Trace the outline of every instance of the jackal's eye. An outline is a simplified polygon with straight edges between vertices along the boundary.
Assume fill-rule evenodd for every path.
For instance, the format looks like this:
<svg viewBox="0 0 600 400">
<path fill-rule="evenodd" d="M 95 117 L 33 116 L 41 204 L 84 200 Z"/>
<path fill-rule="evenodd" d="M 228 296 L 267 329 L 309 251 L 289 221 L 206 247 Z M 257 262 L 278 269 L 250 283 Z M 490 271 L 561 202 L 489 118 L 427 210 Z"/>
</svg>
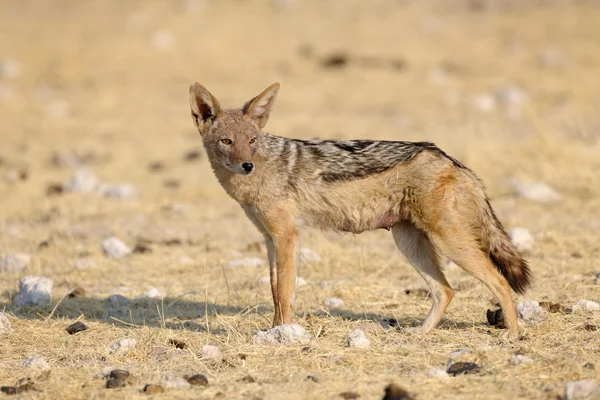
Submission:
<svg viewBox="0 0 600 400">
<path fill-rule="evenodd" d="M 256 142 L 256 138 L 254 137 L 255 138 L 251 138 L 249 142 L 250 144 L 254 144 Z"/>
<path fill-rule="evenodd" d="M 227 138 L 223 138 L 222 140 L 221 138 L 221 142 L 226 145 L 230 145 L 232 144 L 232 140 L 231 140 Z"/>
</svg>

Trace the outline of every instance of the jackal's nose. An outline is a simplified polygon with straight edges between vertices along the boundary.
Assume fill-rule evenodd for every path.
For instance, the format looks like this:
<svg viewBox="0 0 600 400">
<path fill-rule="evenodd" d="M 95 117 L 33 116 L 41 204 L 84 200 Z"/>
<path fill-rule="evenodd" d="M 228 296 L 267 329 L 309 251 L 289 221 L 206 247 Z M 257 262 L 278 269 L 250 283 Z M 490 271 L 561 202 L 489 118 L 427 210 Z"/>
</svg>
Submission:
<svg viewBox="0 0 600 400">
<path fill-rule="evenodd" d="M 253 163 L 249 162 L 246 162 L 242 164 L 242 168 L 243 168 L 245 172 L 249 173 L 253 171 L 254 167 Z"/>
</svg>

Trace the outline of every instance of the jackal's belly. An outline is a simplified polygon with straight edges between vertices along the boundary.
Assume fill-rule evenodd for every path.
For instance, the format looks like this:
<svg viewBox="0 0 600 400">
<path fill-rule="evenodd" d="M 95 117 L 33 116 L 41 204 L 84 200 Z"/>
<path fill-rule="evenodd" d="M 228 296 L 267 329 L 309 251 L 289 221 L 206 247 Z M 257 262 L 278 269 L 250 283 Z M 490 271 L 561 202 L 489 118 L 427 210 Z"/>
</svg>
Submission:
<svg viewBox="0 0 600 400">
<path fill-rule="evenodd" d="M 337 209 L 330 209 L 325 212 L 318 210 L 321 212 L 311 212 L 300 216 L 299 221 L 304 224 L 326 230 L 333 230 L 354 233 L 360 233 L 371 230 L 380 229 L 390 229 L 397 223 L 403 219 L 399 213 L 393 210 L 386 209 L 375 210 L 367 208 L 360 209 L 346 210 L 339 208 Z"/>
</svg>

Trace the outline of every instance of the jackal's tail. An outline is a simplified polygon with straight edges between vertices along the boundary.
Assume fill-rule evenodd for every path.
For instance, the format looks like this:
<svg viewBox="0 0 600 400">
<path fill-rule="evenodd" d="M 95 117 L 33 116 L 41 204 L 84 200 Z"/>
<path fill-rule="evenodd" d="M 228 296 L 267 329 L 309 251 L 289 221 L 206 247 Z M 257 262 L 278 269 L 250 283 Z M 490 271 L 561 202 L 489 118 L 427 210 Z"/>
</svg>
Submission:
<svg viewBox="0 0 600 400">
<path fill-rule="evenodd" d="M 482 236 L 482 242 L 483 248 L 488 254 L 492 262 L 498 270 L 507 280 L 511 288 L 516 292 L 521 294 L 525 292 L 530 285 L 530 270 L 526 262 L 511 241 L 504 229 L 501 223 L 496 216 L 489 202 L 486 197 L 485 204 L 480 204 L 483 219 Z"/>
</svg>

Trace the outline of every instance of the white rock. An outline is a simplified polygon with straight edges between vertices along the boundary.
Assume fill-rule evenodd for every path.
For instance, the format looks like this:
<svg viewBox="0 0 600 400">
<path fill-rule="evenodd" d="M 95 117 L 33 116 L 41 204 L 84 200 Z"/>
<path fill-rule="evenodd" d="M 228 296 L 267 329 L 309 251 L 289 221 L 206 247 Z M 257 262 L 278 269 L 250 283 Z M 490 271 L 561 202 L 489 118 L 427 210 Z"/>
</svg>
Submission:
<svg viewBox="0 0 600 400">
<path fill-rule="evenodd" d="M 118 294 L 113 294 L 109 296 L 107 300 L 110 305 L 114 307 L 120 307 L 125 306 L 130 304 L 131 302 L 128 298 L 122 295 Z"/>
<path fill-rule="evenodd" d="M 165 294 L 157 288 L 151 288 L 149 289 L 143 293 L 142 297 L 147 298 L 164 298 L 165 296 Z"/>
<path fill-rule="evenodd" d="M 213 345 L 208 345 L 208 344 L 203 346 L 201 350 L 202 358 L 211 359 L 220 359 L 222 358 L 218 347 Z"/>
<path fill-rule="evenodd" d="M 508 232 L 508 234 L 512 242 L 519 252 L 527 253 L 533 249 L 535 243 L 534 239 L 528 230 L 524 228 L 517 227 L 512 229 Z"/>
<path fill-rule="evenodd" d="M 84 169 L 78 169 L 70 179 L 64 186 L 64 190 L 67 191 L 83 193 L 89 193 L 97 191 L 100 184 L 100 182 L 96 176 L 88 170 Z"/>
<path fill-rule="evenodd" d="M 515 365 L 533 363 L 533 359 L 529 357 L 522 355 L 513 355 L 508 360 L 510 364 Z"/>
<path fill-rule="evenodd" d="M 246 258 L 237 260 L 233 260 L 228 262 L 223 266 L 226 268 L 249 267 L 259 267 L 264 265 L 266 261 L 260 258 L 253 257 L 249 257 L 251 258 Z"/>
<path fill-rule="evenodd" d="M 159 50 L 164 51 L 171 47 L 173 43 L 174 39 L 173 40 L 173 35 L 170 31 L 163 29 L 157 31 L 152 35 L 151 40 L 152 45 Z"/>
<path fill-rule="evenodd" d="M 496 110 L 497 106 L 496 99 L 493 95 L 486 93 L 473 96 L 470 101 L 471 106 L 479 112 L 488 114 Z"/>
<path fill-rule="evenodd" d="M 20 306 L 39 305 L 47 305 L 50 303 L 52 287 L 53 287 L 53 281 L 45 277 L 27 276 L 20 280 L 19 287 L 19 292 L 13 297 L 13 304 Z"/>
<path fill-rule="evenodd" d="M 8 58 L 10 59 L 5 59 L 0 62 L 0 79 L 2 78 L 13 79 L 18 77 L 21 75 L 22 69 L 21 64 L 17 60 Z"/>
<path fill-rule="evenodd" d="M 2 312 L 0 312 L 0 334 L 3 334 L 12 332 L 13 330 L 12 326 L 6 315 Z"/>
<path fill-rule="evenodd" d="M 20 365 L 24 368 L 28 368 L 37 370 L 46 371 L 50 370 L 51 368 L 47 361 L 46 361 L 44 357 L 40 356 L 33 356 L 21 361 Z"/>
<path fill-rule="evenodd" d="M 552 203 L 561 199 L 561 195 L 548 185 L 542 182 L 535 182 L 531 183 L 523 182 L 517 179 L 512 179 L 508 181 L 512 187 L 516 195 L 531 201 L 542 203 Z"/>
<path fill-rule="evenodd" d="M 137 344 L 137 340 L 132 338 L 122 338 L 113 343 L 108 347 L 110 354 L 122 354 L 127 352 L 134 348 Z"/>
<path fill-rule="evenodd" d="M 296 287 L 301 287 L 307 285 L 307 282 L 301 277 L 297 277 L 296 280 Z"/>
<path fill-rule="evenodd" d="M 508 85 L 498 89 L 495 93 L 496 98 L 499 103 L 511 107 L 519 107 L 524 105 L 527 101 L 527 95 L 519 86 L 515 85 Z"/>
<path fill-rule="evenodd" d="M 118 184 L 116 185 L 110 185 L 104 188 L 102 194 L 106 197 L 119 199 L 123 200 L 136 199 L 138 195 L 136 188 L 130 184 Z"/>
<path fill-rule="evenodd" d="M 520 325 L 533 325 L 543 321 L 546 317 L 546 311 L 541 307 L 537 301 L 532 300 L 523 301 L 517 302 L 516 307 Z"/>
<path fill-rule="evenodd" d="M 131 250 L 128 246 L 118 239 L 114 237 L 109 238 L 104 240 L 102 244 L 102 247 L 107 256 L 114 259 L 119 259 L 124 257 L 130 254 Z"/>
<path fill-rule="evenodd" d="M 275 345 L 283 345 L 306 344 L 311 340 L 308 334 L 304 328 L 295 324 L 288 324 L 275 327 L 266 331 L 259 331 L 254 334 L 253 339 L 256 344 Z"/>
<path fill-rule="evenodd" d="M 449 378 L 449 377 L 448 373 L 444 370 L 433 368 L 426 373 L 427 378 L 428 377 L 437 378 Z"/>
<path fill-rule="evenodd" d="M 595 380 L 581 380 L 577 381 L 573 381 L 566 383 L 565 388 L 565 397 L 567 400 L 582 399 L 592 399 L 596 396 L 600 394 L 600 387 Z"/>
<path fill-rule="evenodd" d="M 596 311 L 600 310 L 600 305 L 596 302 L 584 299 L 579 299 L 572 307 L 573 312 L 590 311 Z"/>
<path fill-rule="evenodd" d="M 7 254 L 2 258 L 0 260 L 0 271 L 5 272 L 20 272 L 24 270 L 30 262 L 31 258 L 29 255 L 21 253 L 16 253 L 12 254 Z"/>
<path fill-rule="evenodd" d="M 369 348 L 371 343 L 369 339 L 367 338 L 362 330 L 358 329 L 349 334 L 348 339 L 348 343 L 349 347 L 354 348 Z"/>
<path fill-rule="evenodd" d="M 300 251 L 300 261 L 302 262 L 315 263 L 321 262 L 322 259 L 320 255 L 314 251 L 310 249 L 306 248 L 301 248 Z"/>
<path fill-rule="evenodd" d="M 81 258 L 77 260 L 76 260 L 74 264 L 74 267 L 78 269 L 87 269 L 95 266 L 95 262 L 92 260 L 88 258 Z"/>
<path fill-rule="evenodd" d="M 338 308 L 344 305 L 344 301 L 342 299 L 338 298 L 325 298 L 324 301 L 325 305 L 330 308 Z"/>
<path fill-rule="evenodd" d="M 160 381 L 161 385 L 169 389 L 190 389 L 191 385 L 188 381 L 181 377 L 175 376 L 168 376 L 168 375 L 163 377 Z"/>
<path fill-rule="evenodd" d="M 455 351 L 450 354 L 450 358 L 451 360 L 462 357 L 463 356 L 468 355 L 473 353 L 473 351 L 469 349 L 460 349 Z"/>
</svg>

